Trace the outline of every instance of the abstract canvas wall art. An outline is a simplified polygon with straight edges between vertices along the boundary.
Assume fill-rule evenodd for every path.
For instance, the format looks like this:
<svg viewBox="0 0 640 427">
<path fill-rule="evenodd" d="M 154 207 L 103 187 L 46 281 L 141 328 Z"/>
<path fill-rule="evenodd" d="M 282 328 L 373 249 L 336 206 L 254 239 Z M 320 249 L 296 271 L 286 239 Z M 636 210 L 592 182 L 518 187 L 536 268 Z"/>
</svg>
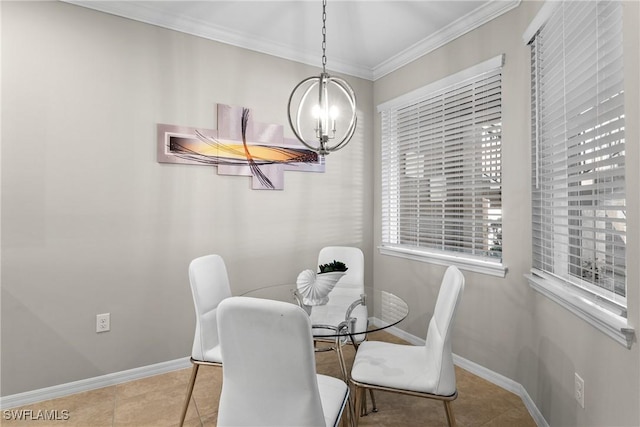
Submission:
<svg viewBox="0 0 640 427">
<path fill-rule="evenodd" d="M 202 129 L 166 124 L 157 124 L 157 161 L 163 163 L 173 163 L 216 166 L 218 174 L 227 175 L 252 176 L 252 189 L 284 189 L 284 171 L 325 172 L 324 158 L 301 144 L 294 138 L 285 138 L 283 125 L 258 123 L 252 119 L 252 112 L 248 108 L 217 104 L 217 116 L 218 130 Z"/>
</svg>

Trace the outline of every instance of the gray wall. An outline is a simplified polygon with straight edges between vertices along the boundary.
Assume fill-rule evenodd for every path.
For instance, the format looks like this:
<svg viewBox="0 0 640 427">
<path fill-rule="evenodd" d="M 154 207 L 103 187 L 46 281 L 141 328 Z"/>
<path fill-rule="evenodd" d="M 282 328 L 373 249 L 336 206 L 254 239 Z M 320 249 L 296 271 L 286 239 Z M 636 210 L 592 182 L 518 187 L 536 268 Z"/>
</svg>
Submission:
<svg viewBox="0 0 640 427">
<path fill-rule="evenodd" d="M 163 123 L 215 129 L 215 103 L 250 107 L 255 121 L 287 124 L 286 108 L 289 92 L 302 78 L 319 73 L 319 69 L 58 2 L 1 2 L 2 21 L 2 395 L 8 395 L 179 358 L 190 355 L 195 319 L 186 266 L 192 258 L 209 253 L 220 253 L 226 260 L 234 294 L 262 285 L 292 282 L 301 270 L 314 267 L 320 247 L 331 244 L 355 245 L 364 248 L 367 264 L 371 266 L 372 192 L 372 82 L 349 77 L 360 99 L 359 128 L 351 144 L 327 158 L 326 174 L 285 172 L 285 191 L 251 191 L 249 177 L 218 176 L 214 167 L 156 163 L 156 123 Z M 111 332 L 95 334 L 95 314 L 111 312 Z M 285 136 L 293 137 L 287 125 Z"/>
<path fill-rule="evenodd" d="M 637 343 L 629 351 L 563 308 L 532 290 L 523 276 L 531 267 L 530 200 L 530 53 L 521 36 L 543 3 L 525 1 L 516 9 L 417 60 L 374 83 L 374 103 L 378 104 L 502 53 L 506 54 L 503 78 L 503 241 L 504 263 L 510 268 L 504 279 L 466 272 L 467 285 L 455 327 L 453 349 L 455 353 L 522 384 L 550 425 L 640 426 L 638 403 L 640 399 L 640 354 Z M 626 89 L 628 189 L 628 303 L 630 324 L 640 326 L 640 275 L 637 261 L 640 257 L 640 182 L 637 166 L 640 162 L 638 134 L 640 92 L 638 88 L 639 2 L 626 2 L 624 14 Z M 376 252 L 374 259 L 375 286 L 392 287 L 411 303 L 411 316 L 400 325 L 413 335 L 424 337 L 444 267 L 381 255 Z M 380 245 L 380 166 L 380 122 L 376 115 L 374 168 L 375 174 L 374 245 Z M 585 381 L 585 409 L 580 408 L 573 397 L 574 372 L 578 372 Z"/>
</svg>

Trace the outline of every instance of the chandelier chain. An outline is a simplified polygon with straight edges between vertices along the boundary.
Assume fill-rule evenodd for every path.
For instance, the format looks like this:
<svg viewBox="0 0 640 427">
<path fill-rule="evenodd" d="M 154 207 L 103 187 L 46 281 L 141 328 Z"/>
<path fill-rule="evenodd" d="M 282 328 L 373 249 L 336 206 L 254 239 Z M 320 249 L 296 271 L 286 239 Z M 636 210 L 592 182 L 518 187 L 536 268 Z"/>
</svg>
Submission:
<svg viewBox="0 0 640 427">
<path fill-rule="evenodd" d="M 323 0 L 323 5 L 322 24 L 323 22 L 322 29 L 322 53 L 323 51 L 322 57 L 322 61 L 323 73 L 326 73 L 326 60 L 327 62 L 326 55 L 326 0 Z"/>
</svg>

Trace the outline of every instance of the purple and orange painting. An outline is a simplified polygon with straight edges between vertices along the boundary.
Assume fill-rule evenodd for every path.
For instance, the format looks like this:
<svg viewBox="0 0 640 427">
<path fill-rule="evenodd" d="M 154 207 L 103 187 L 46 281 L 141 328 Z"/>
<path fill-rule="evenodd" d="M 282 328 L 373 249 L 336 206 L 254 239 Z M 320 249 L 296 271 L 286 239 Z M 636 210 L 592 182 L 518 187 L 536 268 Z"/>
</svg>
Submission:
<svg viewBox="0 0 640 427">
<path fill-rule="evenodd" d="M 325 172 L 324 158 L 306 147 L 293 138 L 284 138 L 283 125 L 257 123 L 252 120 L 250 110 L 246 108 L 217 104 L 217 130 L 193 128 L 173 125 L 157 124 L 158 152 L 158 162 L 217 166 L 217 174 L 227 175 L 252 176 L 252 189 L 284 189 L 284 171 Z"/>
</svg>

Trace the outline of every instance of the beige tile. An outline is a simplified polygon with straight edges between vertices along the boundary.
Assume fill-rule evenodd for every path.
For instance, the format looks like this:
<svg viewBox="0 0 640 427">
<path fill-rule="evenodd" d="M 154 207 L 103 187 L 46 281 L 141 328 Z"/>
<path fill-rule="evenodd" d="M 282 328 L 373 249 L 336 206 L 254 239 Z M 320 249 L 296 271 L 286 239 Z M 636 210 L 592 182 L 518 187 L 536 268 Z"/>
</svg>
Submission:
<svg viewBox="0 0 640 427">
<path fill-rule="evenodd" d="M 522 401 L 520 397 L 515 394 L 495 385 L 490 382 L 479 377 L 459 367 L 456 367 L 456 382 L 458 389 L 464 391 L 465 394 L 472 394 L 478 396 L 486 396 L 492 399 L 496 398 L 507 402 L 514 406 L 522 405 Z"/>
<path fill-rule="evenodd" d="M 522 427 L 536 427 L 536 424 L 526 409 L 520 408 L 515 408 L 501 414 L 483 425 L 483 427 L 511 427 L 515 426 Z"/>
<path fill-rule="evenodd" d="M 161 384 L 163 382 L 156 383 L 156 388 L 143 394 L 138 387 L 139 392 L 134 396 L 122 399 L 118 397 L 116 399 L 114 426 L 119 427 L 129 426 L 134 427 L 142 427 L 151 426 L 155 427 L 172 426 L 179 422 L 179 420 L 184 401 L 186 389 L 186 384 L 173 384 L 173 379 L 169 378 L 168 382 L 170 386 Z M 190 404 L 187 414 L 187 419 L 200 418 L 195 405 Z"/>
<path fill-rule="evenodd" d="M 201 420 L 200 417 L 194 417 L 190 418 L 187 416 L 183 425 L 183 427 L 202 427 L 203 425 Z M 176 420 L 175 424 L 172 424 L 171 427 L 179 427 L 179 418 L 176 418 Z M 215 417 L 214 420 L 214 424 L 212 425 L 215 425 Z"/>
<path fill-rule="evenodd" d="M 453 404 L 453 410 L 457 420 L 462 425 L 482 425 L 494 418 L 507 411 L 513 409 L 512 405 L 504 400 L 494 399 L 478 398 L 478 395 L 470 396 L 465 396 L 462 392 Z"/>
<path fill-rule="evenodd" d="M 186 388 L 188 383 L 191 370 L 190 368 L 173 371 L 159 375 L 157 375 L 123 383 L 116 386 L 116 393 L 117 399 L 125 399 L 146 393 L 151 390 L 156 390 L 164 388 L 172 388 L 179 386 Z"/>
<path fill-rule="evenodd" d="M 69 419 L 64 425 L 64 427 L 110 427 L 113 425 L 114 417 L 114 401 L 101 403 L 100 404 L 90 405 L 79 407 L 71 412 Z"/>
<path fill-rule="evenodd" d="M 202 418 L 202 427 L 216 427 L 217 423 L 217 411 L 216 413 Z"/>
<path fill-rule="evenodd" d="M 504 413 L 517 408 L 524 408 L 521 399 L 512 393 L 497 386 L 460 368 L 456 367 L 456 372 L 458 391 L 458 398 L 453 404 L 454 411 L 456 415 L 456 419 L 463 425 L 482 425 Z"/>
<path fill-rule="evenodd" d="M 377 392 L 376 396 L 378 412 L 369 414 L 360 418 L 359 426 L 392 427 L 421 425 L 422 426 L 446 426 L 447 424 L 443 403 L 414 397 L 381 392 Z"/>
</svg>

